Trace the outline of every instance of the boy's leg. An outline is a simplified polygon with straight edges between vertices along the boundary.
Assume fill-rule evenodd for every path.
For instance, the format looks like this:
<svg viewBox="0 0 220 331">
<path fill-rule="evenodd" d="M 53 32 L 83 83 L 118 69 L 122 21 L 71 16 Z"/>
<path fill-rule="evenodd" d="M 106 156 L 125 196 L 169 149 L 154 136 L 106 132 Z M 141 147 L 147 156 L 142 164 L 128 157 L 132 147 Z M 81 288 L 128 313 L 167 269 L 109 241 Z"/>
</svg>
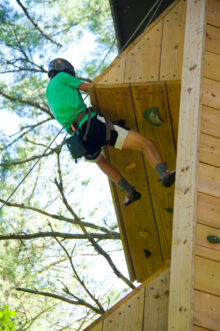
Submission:
<svg viewBox="0 0 220 331">
<path fill-rule="evenodd" d="M 129 130 L 128 134 L 125 140 L 123 145 L 123 149 L 130 149 L 137 150 L 143 153 L 149 163 L 152 167 L 154 167 L 159 163 L 163 162 L 159 152 L 158 151 L 153 141 L 150 140 L 146 138 L 139 133 L 133 130 Z"/>
<path fill-rule="evenodd" d="M 101 155 L 96 163 L 103 172 L 111 179 L 116 183 L 118 183 L 122 178 L 122 177 L 119 171 L 109 162 Z"/>
<path fill-rule="evenodd" d="M 141 135 L 141 134 L 133 130 L 130 130 L 126 138 L 122 147 L 124 149 L 130 149 L 137 150 L 143 153 L 150 165 L 155 168 L 156 171 L 160 177 L 162 181 L 162 183 L 165 187 L 169 187 L 174 182 L 175 178 L 175 171 L 170 171 L 168 170 L 166 165 L 163 161 L 160 154 L 155 145 L 154 142 Z"/>
<path fill-rule="evenodd" d="M 138 200 L 141 196 L 141 194 L 135 190 L 136 189 L 132 186 L 125 180 L 117 169 L 101 155 L 96 162 L 100 169 L 111 179 L 125 192 L 126 196 L 124 203 L 125 207 L 134 201 Z"/>
</svg>

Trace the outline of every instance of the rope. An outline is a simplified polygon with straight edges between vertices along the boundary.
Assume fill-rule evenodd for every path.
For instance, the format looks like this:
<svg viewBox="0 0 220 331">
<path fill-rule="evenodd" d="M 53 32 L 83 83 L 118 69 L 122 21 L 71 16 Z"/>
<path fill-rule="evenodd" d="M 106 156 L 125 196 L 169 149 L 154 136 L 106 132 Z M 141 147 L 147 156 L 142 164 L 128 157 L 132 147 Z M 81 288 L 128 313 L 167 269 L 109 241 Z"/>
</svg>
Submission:
<svg viewBox="0 0 220 331">
<path fill-rule="evenodd" d="M 7 200 L 4 202 L 0 208 L 0 210 L 4 208 L 4 207 L 11 198 L 29 175 L 35 167 L 40 161 L 41 159 L 46 153 L 50 147 L 60 134 L 65 127 L 70 121 L 74 114 L 71 115 L 71 116 L 57 134 L 54 138 L 46 148 L 42 155 L 40 155 L 38 159 L 19 183 L 15 188 L 12 193 L 8 196 Z M 138 30 L 139 30 L 146 20 L 148 16 L 149 16 L 156 6 L 157 6 L 154 13 L 148 23 L 147 26 L 151 23 L 157 12 L 163 0 L 157 0 L 155 3 L 147 13 L 141 22 L 135 30 L 131 36 L 120 51 L 119 55 L 120 54 L 121 54 L 124 49 L 125 49 L 132 39 Z M 81 106 L 88 96 L 89 95 L 87 95 L 80 104 L 77 108 L 76 110 L 78 110 L 80 106 Z"/>
</svg>

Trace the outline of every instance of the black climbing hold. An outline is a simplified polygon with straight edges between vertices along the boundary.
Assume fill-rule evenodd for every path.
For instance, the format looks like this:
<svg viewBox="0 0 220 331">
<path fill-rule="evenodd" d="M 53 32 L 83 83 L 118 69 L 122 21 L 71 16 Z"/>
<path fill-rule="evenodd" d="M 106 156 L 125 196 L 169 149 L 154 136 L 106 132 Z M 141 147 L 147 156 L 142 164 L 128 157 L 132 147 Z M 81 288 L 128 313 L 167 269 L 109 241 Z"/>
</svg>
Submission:
<svg viewBox="0 0 220 331">
<path fill-rule="evenodd" d="M 153 254 L 151 252 L 145 249 L 144 252 L 146 257 L 148 258 Z"/>
<path fill-rule="evenodd" d="M 169 207 L 164 209 L 166 210 L 165 211 L 171 214 L 173 214 L 173 209 Z"/>
<path fill-rule="evenodd" d="M 220 238 L 214 235 L 209 235 L 208 237 L 207 235 L 207 239 L 210 243 L 217 244 L 215 243 L 220 243 Z"/>
<path fill-rule="evenodd" d="M 158 112 L 158 108 L 156 107 L 151 107 L 153 108 L 149 108 L 144 111 L 143 116 L 148 122 L 154 126 L 161 126 L 163 123 L 159 117 Z"/>
</svg>

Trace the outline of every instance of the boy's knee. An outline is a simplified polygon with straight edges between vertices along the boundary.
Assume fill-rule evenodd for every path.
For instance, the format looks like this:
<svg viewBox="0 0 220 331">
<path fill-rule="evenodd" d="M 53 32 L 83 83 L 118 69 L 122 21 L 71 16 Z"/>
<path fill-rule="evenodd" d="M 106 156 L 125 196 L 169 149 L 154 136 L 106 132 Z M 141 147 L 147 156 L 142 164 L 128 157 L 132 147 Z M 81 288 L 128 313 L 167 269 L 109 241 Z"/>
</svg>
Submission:
<svg viewBox="0 0 220 331">
<path fill-rule="evenodd" d="M 150 149 L 155 147 L 155 143 L 151 140 L 147 138 L 144 137 L 143 144 L 143 151 L 147 149 Z"/>
</svg>

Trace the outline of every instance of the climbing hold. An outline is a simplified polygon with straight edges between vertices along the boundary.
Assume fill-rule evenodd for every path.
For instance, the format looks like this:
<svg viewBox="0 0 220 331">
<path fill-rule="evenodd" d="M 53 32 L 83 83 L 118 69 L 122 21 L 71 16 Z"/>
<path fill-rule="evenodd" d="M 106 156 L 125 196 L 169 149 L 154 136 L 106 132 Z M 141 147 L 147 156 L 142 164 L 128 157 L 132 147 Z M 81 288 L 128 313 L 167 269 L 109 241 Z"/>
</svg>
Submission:
<svg viewBox="0 0 220 331">
<path fill-rule="evenodd" d="M 144 252 L 146 257 L 148 258 L 153 254 L 151 252 L 145 249 Z"/>
<path fill-rule="evenodd" d="M 133 170 L 136 166 L 136 163 L 134 162 L 132 162 L 128 164 L 125 169 L 126 169 L 127 172 L 129 172 Z"/>
<path fill-rule="evenodd" d="M 208 237 L 207 235 L 207 239 L 210 243 L 217 244 L 215 243 L 220 243 L 220 238 L 214 235 L 209 235 Z"/>
<path fill-rule="evenodd" d="M 140 231 L 140 236 L 145 239 L 147 238 L 149 234 L 148 230 L 145 229 L 145 230 Z"/>
<path fill-rule="evenodd" d="M 171 214 L 173 214 L 173 209 L 169 207 L 164 209 L 166 210 L 165 211 Z"/>
<path fill-rule="evenodd" d="M 153 108 L 149 108 L 144 111 L 143 116 L 145 119 L 147 121 L 154 126 L 160 126 L 164 123 L 162 121 L 159 117 L 158 112 L 158 108 L 156 107 L 151 107 Z"/>
</svg>

